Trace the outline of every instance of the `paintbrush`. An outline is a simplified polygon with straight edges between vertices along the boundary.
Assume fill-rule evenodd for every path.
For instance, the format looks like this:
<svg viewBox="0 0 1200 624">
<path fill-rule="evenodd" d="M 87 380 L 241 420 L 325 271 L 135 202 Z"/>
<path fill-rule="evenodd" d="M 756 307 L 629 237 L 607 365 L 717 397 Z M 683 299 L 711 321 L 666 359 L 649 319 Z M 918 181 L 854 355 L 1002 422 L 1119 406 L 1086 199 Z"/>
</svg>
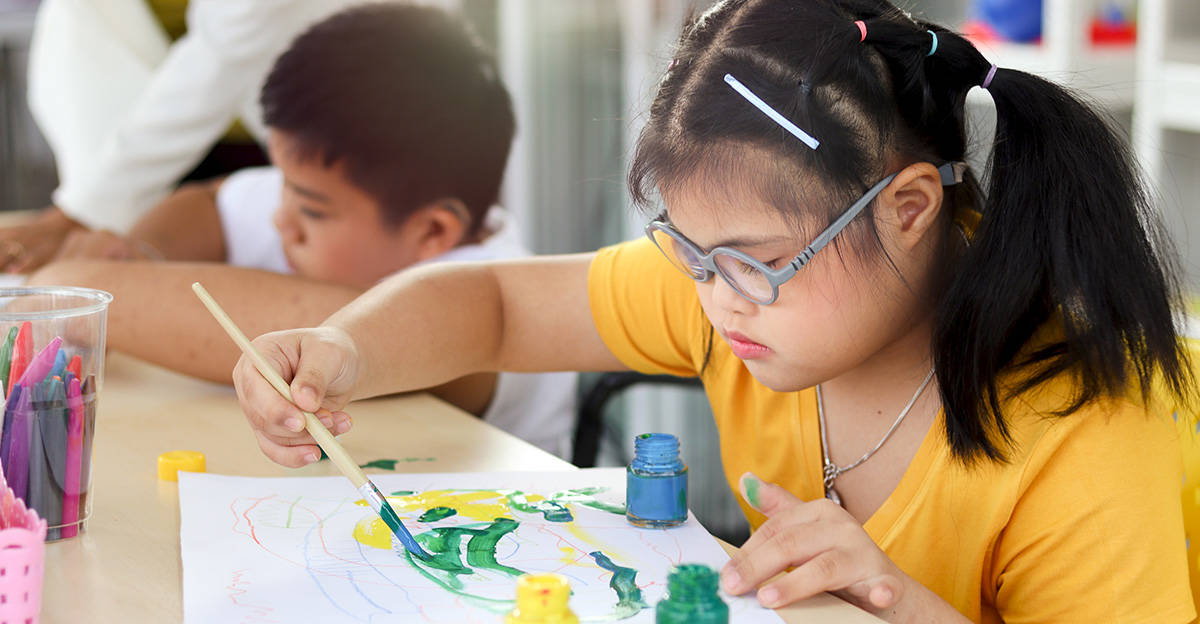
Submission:
<svg viewBox="0 0 1200 624">
<path fill-rule="evenodd" d="M 348 478 L 369 504 L 380 516 L 408 551 L 419 558 L 426 559 L 430 557 L 421 547 L 403 525 L 398 515 L 379 490 L 368 478 L 359 466 L 313 413 L 302 410 L 306 428 L 312 437 L 344 475 Z M 289 386 L 280 375 L 267 361 L 200 283 L 196 282 L 191 287 L 217 321 L 268 382 L 286 399 L 294 404 Z"/>
</svg>

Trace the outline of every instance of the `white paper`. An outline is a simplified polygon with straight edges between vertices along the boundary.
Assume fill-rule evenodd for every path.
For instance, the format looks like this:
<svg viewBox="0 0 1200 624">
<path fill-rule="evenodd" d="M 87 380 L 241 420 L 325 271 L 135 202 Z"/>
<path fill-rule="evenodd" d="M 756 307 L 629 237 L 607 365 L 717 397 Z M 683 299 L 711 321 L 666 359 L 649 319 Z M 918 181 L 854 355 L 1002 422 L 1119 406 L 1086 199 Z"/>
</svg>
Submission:
<svg viewBox="0 0 1200 624">
<path fill-rule="evenodd" d="M 370 509 L 355 503 L 361 499 L 348 481 L 340 477 L 294 478 L 249 478 L 196 473 L 179 473 L 185 623 L 210 622 L 500 622 L 512 606 L 516 584 L 514 573 L 469 564 L 470 573 L 455 575 L 416 564 L 394 539 L 390 549 L 375 548 L 355 539 L 355 525 L 378 519 Z M 601 502 L 623 503 L 625 473 L 622 468 L 538 473 L 372 474 L 413 534 L 446 535 L 446 527 L 483 532 L 510 525 L 495 522 L 495 511 L 519 524 L 499 538 L 494 549 L 497 565 L 529 573 L 557 572 L 571 582 L 570 608 L 583 622 L 618 620 L 618 591 L 609 585 L 615 575 L 590 554 L 599 551 L 616 566 L 637 570 L 635 582 L 646 608 L 636 609 L 629 585 L 623 611 L 634 613 L 623 622 L 654 622 L 654 607 L 664 595 L 668 570 L 677 563 L 703 563 L 717 569 L 729 559 L 720 546 L 692 516 L 682 527 L 663 530 L 639 529 L 628 524 L 623 516 L 575 502 L 561 502 L 574 519 L 567 522 L 548 521 L 543 513 L 513 510 L 509 490 L 524 492 L 530 501 L 579 488 L 604 488 L 593 496 Z M 759 606 L 753 595 L 733 598 L 722 593 L 734 622 L 781 622 L 775 613 Z M 458 513 L 425 523 L 417 520 L 437 500 Z M 456 541 L 460 559 L 466 565 L 469 534 Z M 446 587 L 457 581 L 463 585 L 457 592 Z"/>
</svg>

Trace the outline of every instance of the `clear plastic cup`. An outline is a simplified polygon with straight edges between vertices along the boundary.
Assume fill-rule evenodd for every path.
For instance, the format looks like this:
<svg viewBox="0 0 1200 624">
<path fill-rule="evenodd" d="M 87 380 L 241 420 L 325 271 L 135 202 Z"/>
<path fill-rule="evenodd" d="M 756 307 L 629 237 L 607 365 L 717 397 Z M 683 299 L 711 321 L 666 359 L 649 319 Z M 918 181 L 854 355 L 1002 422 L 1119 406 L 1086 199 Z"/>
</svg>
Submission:
<svg viewBox="0 0 1200 624">
<path fill-rule="evenodd" d="M 0 288 L 0 384 L 4 398 L 3 418 L 0 422 L 0 465 L 10 488 L 48 524 L 47 541 L 73 537 L 84 531 L 92 509 L 91 460 L 97 403 L 96 398 L 103 379 L 107 308 L 113 297 L 104 291 L 69 287 L 30 287 L 26 288 Z"/>
</svg>

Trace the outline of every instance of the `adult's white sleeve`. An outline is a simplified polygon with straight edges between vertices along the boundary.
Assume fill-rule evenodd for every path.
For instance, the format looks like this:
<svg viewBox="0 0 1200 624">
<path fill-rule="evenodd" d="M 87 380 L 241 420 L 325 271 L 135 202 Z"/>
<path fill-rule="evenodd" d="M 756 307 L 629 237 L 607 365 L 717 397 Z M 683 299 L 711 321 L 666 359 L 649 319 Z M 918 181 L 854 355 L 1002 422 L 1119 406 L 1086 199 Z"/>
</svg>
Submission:
<svg viewBox="0 0 1200 624">
<path fill-rule="evenodd" d="M 342 4 L 336 1 L 258 0 L 251 2 L 227 0 L 193 0 L 188 10 L 188 33 L 175 43 L 136 102 L 102 142 L 94 162 L 80 174 L 66 179 L 53 196 L 54 202 L 70 216 L 90 227 L 126 232 L 147 209 L 163 198 L 180 177 L 196 165 L 239 114 L 248 109 L 245 104 L 256 100 L 262 82 L 277 56 L 304 27 Z M 260 115 L 245 120 L 249 130 L 263 132 Z"/>
</svg>

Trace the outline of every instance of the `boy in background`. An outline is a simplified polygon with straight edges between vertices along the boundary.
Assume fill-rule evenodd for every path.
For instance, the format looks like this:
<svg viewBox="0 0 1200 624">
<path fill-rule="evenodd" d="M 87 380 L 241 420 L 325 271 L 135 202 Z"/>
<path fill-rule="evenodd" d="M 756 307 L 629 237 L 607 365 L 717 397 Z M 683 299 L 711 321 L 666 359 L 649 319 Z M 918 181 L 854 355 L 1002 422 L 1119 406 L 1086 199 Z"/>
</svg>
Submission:
<svg viewBox="0 0 1200 624">
<path fill-rule="evenodd" d="M 227 382 L 239 352 L 190 293 L 190 282 L 202 281 L 250 336 L 285 327 L 315 325 L 385 277 L 418 263 L 501 259 L 525 255 L 495 204 L 514 131 L 512 108 L 493 59 L 461 21 L 435 8 L 381 3 L 350 9 L 310 28 L 277 61 L 260 93 L 272 167 L 239 171 L 227 179 L 184 186 L 151 211 L 119 242 L 147 257 L 171 262 L 68 262 L 52 264 L 33 276 L 31 283 L 89 286 L 115 294 L 109 315 L 108 342 L 112 348 L 194 376 Z M 553 453 L 565 455 L 572 421 L 576 377 L 572 373 L 520 374 L 483 372 L 431 389 L 434 394 Z"/>
</svg>

